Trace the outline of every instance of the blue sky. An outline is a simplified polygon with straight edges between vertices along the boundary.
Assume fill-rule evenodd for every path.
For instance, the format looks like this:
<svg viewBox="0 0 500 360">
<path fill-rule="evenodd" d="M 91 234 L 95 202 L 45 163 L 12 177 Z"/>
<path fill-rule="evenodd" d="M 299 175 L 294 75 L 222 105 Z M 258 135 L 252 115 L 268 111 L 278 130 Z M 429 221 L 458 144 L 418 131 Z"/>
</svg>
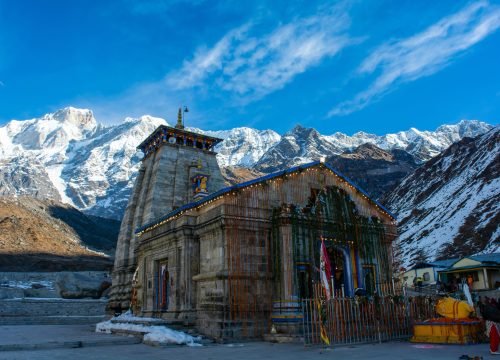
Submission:
<svg viewBox="0 0 500 360">
<path fill-rule="evenodd" d="M 0 0 L 0 125 L 12 119 L 27 119 L 68 106 L 91 108 L 98 120 L 108 124 L 120 122 L 126 116 L 154 115 L 174 121 L 180 104 L 189 106 L 188 125 L 214 130 L 242 126 L 273 129 L 282 133 L 299 124 L 315 128 L 326 134 L 342 131 L 351 134 L 360 130 L 381 134 L 410 128 L 433 129 L 444 123 L 454 123 L 462 119 L 479 119 L 497 125 L 500 113 L 500 3 L 492 1 L 422 0 L 386 0 L 325 2 L 303 1 L 248 1 L 118 0 L 114 1 Z"/>
</svg>

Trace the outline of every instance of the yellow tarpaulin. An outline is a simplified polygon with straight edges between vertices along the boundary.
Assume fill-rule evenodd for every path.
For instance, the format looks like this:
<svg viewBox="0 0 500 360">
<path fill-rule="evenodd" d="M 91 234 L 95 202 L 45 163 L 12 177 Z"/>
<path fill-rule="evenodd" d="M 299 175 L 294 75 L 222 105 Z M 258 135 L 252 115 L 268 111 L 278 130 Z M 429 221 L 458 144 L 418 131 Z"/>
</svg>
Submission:
<svg viewBox="0 0 500 360">
<path fill-rule="evenodd" d="M 439 300 L 435 308 L 437 313 L 442 316 L 449 319 L 463 319 L 468 317 L 470 313 L 474 312 L 474 308 L 470 306 L 467 302 L 458 300 L 448 297 L 443 299 Z"/>
</svg>

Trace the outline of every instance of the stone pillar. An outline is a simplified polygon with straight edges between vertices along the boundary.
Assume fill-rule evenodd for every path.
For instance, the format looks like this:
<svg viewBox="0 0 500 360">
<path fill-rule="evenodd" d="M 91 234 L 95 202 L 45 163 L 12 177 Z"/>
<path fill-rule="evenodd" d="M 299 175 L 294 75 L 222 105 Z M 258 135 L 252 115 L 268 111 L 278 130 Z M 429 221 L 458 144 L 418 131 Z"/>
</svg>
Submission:
<svg viewBox="0 0 500 360">
<path fill-rule="evenodd" d="M 199 274 L 199 239 L 194 237 L 191 231 L 184 231 L 185 235 L 184 250 L 182 256 L 182 263 L 184 264 L 182 276 L 182 285 L 184 288 L 184 298 L 181 302 L 183 305 L 181 309 L 184 313 L 183 318 L 186 322 L 194 323 L 195 319 L 196 303 L 196 287 L 192 276 Z"/>
<path fill-rule="evenodd" d="M 293 280 L 294 274 L 293 246 L 292 239 L 292 229 L 290 223 L 285 225 L 281 226 L 280 232 L 282 239 L 282 282 L 283 286 L 282 291 L 282 300 L 289 301 L 296 295 L 295 292 Z"/>
<path fill-rule="evenodd" d="M 297 286 L 294 282 L 295 274 L 295 264 L 293 256 L 293 241 L 292 226 L 287 213 L 283 213 L 279 232 L 281 239 L 281 251 L 282 271 L 281 288 L 279 292 L 282 296 L 279 298 L 275 298 L 273 302 L 273 311 L 272 315 L 273 325 L 280 334 L 297 334 L 302 323 L 303 317 Z"/>
</svg>

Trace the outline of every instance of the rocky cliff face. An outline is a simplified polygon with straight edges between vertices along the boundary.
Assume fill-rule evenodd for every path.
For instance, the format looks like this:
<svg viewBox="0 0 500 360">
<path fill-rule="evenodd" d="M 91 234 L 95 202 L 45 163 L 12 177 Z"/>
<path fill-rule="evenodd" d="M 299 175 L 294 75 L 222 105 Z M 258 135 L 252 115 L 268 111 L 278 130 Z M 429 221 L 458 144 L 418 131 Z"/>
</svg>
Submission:
<svg viewBox="0 0 500 360">
<path fill-rule="evenodd" d="M 230 166 L 225 167 L 221 168 L 221 172 L 225 180 L 226 185 L 230 186 L 257 178 L 263 176 L 264 174 L 255 170 L 250 168 Z"/>
<path fill-rule="evenodd" d="M 393 189 L 406 176 L 413 172 L 418 166 L 414 157 L 403 150 L 395 149 L 388 151 L 383 150 L 372 144 L 366 143 L 351 151 L 348 151 L 340 155 L 333 156 L 327 159 L 327 162 L 346 176 L 353 180 L 362 188 L 375 199 L 379 199 L 382 195 Z"/>
<path fill-rule="evenodd" d="M 50 179 L 45 167 L 36 158 L 27 156 L 18 156 L 7 159 L 0 160 L 0 195 L 26 195 L 44 199 L 50 199 L 60 201 L 61 197 L 58 191 Z"/>
<path fill-rule="evenodd" d="M 127 119 L 121 124 L 111 127 L 105 127 L 97 123 L 90 110 L 68 108 L 46 115 L 41 118 L 23 121 L 12 121 L 0 129 L 0 160 L 4 165 L 0 170 L 0 193 L 13 195 L 28 194 L 43 199 L 61 200 L 91 214 L 120 220 L 138 170 L 141 155 L 137 153 L 136 146 L 158 126 L 166 122 L 162 119 L 146 116 L 136 119 Z"/>
<path fill-rule="evenodd" d="M 407 266 L 418 257 L 424 257 L 430 260 L 448 257 L 454 257 L 479 253 L 497 251 L 500 244 L 500 178 L 500 127 L 496 127 L 487 133 L 475 138 L 465 138 L 451 146 L 441 154 L 429 161 L 403 180 L 399 186 L 387 195 L 385 203 L 398 217 L 400 233 L 399 242 L 399 254 Z"/>
<path fill-rule="evenodd" d="M 268 173 L 284 169 L 290 167 L 317 160 L 321 157 L 341 153 L 345 150 L 329 141 L 322 135 L 314 129 L 310 128 L 305 128 L 298 125 L 293 129 L 282 137 L 280 141 L 266 152 L 253 167 L 258 171 Z"/>
</svg>

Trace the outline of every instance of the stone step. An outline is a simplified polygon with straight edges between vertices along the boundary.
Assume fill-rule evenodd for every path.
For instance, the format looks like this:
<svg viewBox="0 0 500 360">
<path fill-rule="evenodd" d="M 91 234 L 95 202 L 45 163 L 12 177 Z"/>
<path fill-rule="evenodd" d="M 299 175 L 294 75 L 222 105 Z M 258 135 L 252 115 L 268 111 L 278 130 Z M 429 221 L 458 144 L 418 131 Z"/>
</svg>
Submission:
<svg viewBox="0 0 500 360">
<path fill-rule="evenodd" d="M 0 318 L 5 317 L 15 317 L 13 316 L 24 317 L 73 316 L 102 316 L 105 314 L 106 300 L 70 300 L 64 299 L 38 298 L 24 298 L 22 299 L 14 299 L 0 300 Z"/>
</svg>

